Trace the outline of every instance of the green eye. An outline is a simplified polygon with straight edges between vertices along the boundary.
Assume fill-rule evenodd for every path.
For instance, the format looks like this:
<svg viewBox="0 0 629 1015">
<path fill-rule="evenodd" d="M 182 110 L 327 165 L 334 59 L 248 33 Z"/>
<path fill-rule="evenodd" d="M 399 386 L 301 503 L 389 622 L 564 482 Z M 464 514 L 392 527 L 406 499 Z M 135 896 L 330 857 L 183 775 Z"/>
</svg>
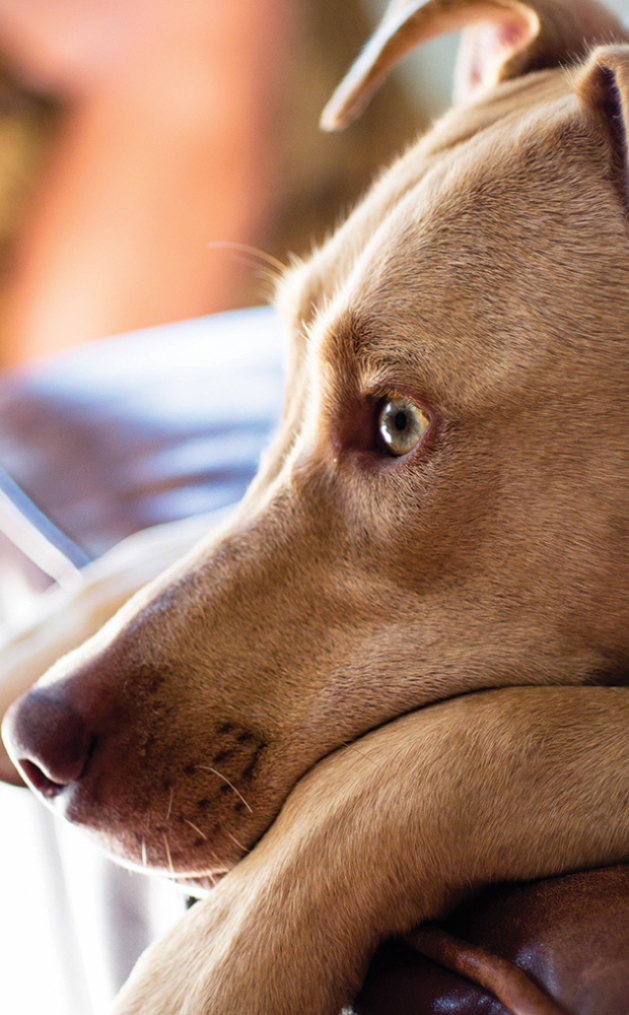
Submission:
<svg viewBox="0 0 629 1015">
<path fill-rule="evenodd" d="M 404 398 L 397 398 L 386 402 L 381 408 L 378 421 L 379 435 L 386 448 L 392 455 L 399 456 L 405 455 L 416 446 L 428 427 L 429 419 L 414 403 Z"/>
</svg>

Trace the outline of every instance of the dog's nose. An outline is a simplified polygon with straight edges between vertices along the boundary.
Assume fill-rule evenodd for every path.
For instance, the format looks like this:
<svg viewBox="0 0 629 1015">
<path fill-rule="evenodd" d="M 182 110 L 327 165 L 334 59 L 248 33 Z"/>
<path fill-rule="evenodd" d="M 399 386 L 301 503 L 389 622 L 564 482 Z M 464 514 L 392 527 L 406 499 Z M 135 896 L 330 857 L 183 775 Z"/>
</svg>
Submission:
<svg viewBox="0 0 629 1015">
<path fill-rule="evenodd" d="M 59 689 L 33 689 L 16 702 L 8 712 L 3 725 L 3 735 L 8 751 L 31 785 L 47 798 L 55 797 L 65 787 L 79 780 L 84 773 L 95 742 L 95 737 L 85 722 L 68 704 Z"/>
</svg>

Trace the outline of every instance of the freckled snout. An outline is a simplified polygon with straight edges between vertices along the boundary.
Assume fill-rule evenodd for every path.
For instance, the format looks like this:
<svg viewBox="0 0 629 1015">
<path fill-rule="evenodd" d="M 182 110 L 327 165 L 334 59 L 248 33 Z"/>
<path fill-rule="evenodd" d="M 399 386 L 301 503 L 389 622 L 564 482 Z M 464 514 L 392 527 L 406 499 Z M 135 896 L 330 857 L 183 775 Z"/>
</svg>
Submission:
<svg viewBox="0 0 629 1015">
<path fill-rule="evenodd" d="M 42 683 L 11 705 L 1 730 L 9 755 L 33 790 L 67 820 L 83 827 L 110 855 L 134 865 L 197 880 L 201 884 L 225 872 L 267 828 L 286 793 L 283 781 L 276 785 L 271 732 L 252 715 L 240 717 L 202 696 L 181 700 L 166 663 L 162 669 L 148 662 L 147 639 L 137 627 L 128 638 L 124 633 L 99 653 L 68 657 Z M 252 713 L 260 706 L 254 702 L 248 706 Z M 296 780 L 289 769 L 287 780 Z"/>
<path fill-rule="evenodd" d="M 36 688 L 18 700 L 9 711 L 3 725 L 3 735 L 8 751 L 34 789 L 50 800 L 54 798 L 66 788 L 80 780 L 85 773 L 96 742 L 96 735 L 84 718 L 69 703 L 61 687 Z"/>
</svg>

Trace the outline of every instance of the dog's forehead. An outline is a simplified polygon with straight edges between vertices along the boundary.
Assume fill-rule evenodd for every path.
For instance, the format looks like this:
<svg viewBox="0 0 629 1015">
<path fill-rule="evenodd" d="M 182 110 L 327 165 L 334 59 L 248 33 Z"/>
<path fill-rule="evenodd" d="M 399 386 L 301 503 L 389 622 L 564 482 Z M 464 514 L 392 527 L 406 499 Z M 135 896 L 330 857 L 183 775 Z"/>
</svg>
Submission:
<svg viewBox="0 0 629 1015">
<path fill-rule="evenodd" d="M 331 297 L 352 270 L 356 260 L 384 219 L 399 203 L 403 196 L 440 162 L 458 158 L 466 143 L 493 127 L 503 125 L 504 143 L 509 146 L 513 122 L 537 107 L 544 107 L 571 92 L 569 78 L 564 72 L 544 71 L 500 85 L 472 104 L 452 109 L 385 171 L 375 182 L 365 197 L 333 235 L 304 262 L 300 262 L 284 276 L 279 287 L 276 301 L 289 327 L 298 329 L 312 321 L 316 314 L 326 307 Z"/>
<path fill-rule="evenodd" d="M 617 327 L 619 300 L 626 302 L 629 278 L 617 250 L 627 247 L 627 231 L 619 201 L 606 176 L 605 155 L 595 129 L 584 118 L 564 76 L 551 101 L 527 103 L 454 144 L 445 145 L 442 138 L 430 137 L 393 169 L 389 185 L 386 176 L 343 230 L 343 244 L 333 242 L 315 260 L 315 281 L 324 287 L 307 328 L 317 359 L 330 362 L 335 372 L 377 369 L 379 365 L 431 374 L 437 390 L 453 378 L 468 385 L 472 365 L 482 387 L 484 370 L 494 375 L 503 368 L 520 376 L 562 343 L 592 348 L 603 329 Z M 464 130 L 466 112 L 460 112 L 458 131 Z M 393 200 L 386 201 L 387 187 L 395 192 Z"/>
</svg>

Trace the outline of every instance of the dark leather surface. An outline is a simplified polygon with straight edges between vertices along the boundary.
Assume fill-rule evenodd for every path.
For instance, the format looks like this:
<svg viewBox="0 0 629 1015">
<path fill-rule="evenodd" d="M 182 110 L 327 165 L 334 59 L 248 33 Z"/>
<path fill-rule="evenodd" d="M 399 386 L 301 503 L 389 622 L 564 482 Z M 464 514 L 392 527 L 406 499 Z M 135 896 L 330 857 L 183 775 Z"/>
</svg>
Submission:
<svg viewBox="0 0 629 1015">
<path fill-rule="evenodd" d="M 283 398 L 281 330 L 275 312 L 269 308 L 256 308 L 118 337 L 75 350 L 40 366 L 7 375 L 0 384 L 0 467 L 20 489 L 88 558 L 94 558 L 126 536 L 146 527 L 237 503 L 256 470 L 259 456 L 276 424 Z"/>
<path fill-rule="evenodd" d="M 443 926 L 455 935 L 517 964 L 568 1015 L 626 1015 L 629 1011 L 629 866 L 618 866 L 520 885 L 502 886 L 486 890 L 477 900 L 460 908 Z M 486 991 L 418 954 L 401 942 L 390 942 L 377 954 L 362 992 L 355 1002 L 356 1015 L 503 1015 L 510 1011 Z"/>
<path fill-rule="evenodd" d="M 5 377 L 0 384 L 0 470 L 4 469 L 15 499 L 36 505 L 41 526 L 48 520 L 86 557 L 91 559 L 137 529 L 236 503 L 246 488 L 279 414 L 282 398 L 281 335 L 274 311 L 253 309 L 100 342 L 57 358 L 54 362 Z M 619 867 L 486 891 L 473 903 L 460 908 L 444 926 L 456 936 L 516 963 L 570 1015 L 629 1015 L 629 867 Z M 505 1015 L 507 1009 L 487 992 L 396 941 L 385 946 L 376 957 L 355 1008 L 358 1015 Z"/>
</svg>

